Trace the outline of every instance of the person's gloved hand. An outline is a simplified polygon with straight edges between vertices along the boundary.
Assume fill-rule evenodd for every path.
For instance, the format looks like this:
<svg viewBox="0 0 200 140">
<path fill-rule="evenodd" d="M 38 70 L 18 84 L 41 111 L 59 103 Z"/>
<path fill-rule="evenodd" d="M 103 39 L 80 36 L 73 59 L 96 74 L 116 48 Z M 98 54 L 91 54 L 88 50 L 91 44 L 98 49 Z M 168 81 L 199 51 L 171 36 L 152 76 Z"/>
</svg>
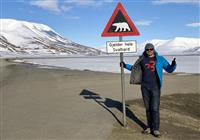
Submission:
<svg viewBox="0 0 200 140">
<path fill-rule="evenodd" d="M 120 67 L 125 67 L 126 64 L 124 62 L 120 62 Z"/>
<path fill-rule="evenodd" d="M 171 65 L 174 66 L 176 65 L 176 58 L 174 58 Z"/>
</svg>

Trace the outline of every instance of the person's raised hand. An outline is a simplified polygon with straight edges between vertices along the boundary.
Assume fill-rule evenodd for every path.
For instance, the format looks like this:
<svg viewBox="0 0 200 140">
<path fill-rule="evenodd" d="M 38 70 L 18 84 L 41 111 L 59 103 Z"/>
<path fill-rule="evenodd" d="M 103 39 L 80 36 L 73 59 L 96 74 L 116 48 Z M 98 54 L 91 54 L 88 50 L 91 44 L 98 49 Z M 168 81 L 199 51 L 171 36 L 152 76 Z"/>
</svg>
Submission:
<svg viewBox="0 0 200 140">
<path fill-rule="evenodd" d="M 176 64 L 176 59 L 175 57 L 172 61 L 172 64 L 170 65 L 175 66 Z"/>
</svg>

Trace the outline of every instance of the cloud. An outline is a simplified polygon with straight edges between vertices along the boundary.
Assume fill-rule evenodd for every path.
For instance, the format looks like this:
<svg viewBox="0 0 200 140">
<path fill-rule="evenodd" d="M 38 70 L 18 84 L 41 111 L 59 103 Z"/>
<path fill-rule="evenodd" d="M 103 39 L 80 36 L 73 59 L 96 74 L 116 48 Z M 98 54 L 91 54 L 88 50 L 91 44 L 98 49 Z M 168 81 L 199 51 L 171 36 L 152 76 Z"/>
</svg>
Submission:
<svg viewBox="0 0 200 140">
<path fill-rule="evenodd" d="M 190 23 L 185 25 L 185 26 L 190 27 L 200 27 L 200 22 L 195 22 L 197 23 Z"/>
<path fill-rule="evenodd" d="M 148 20 L 137 20 L 139 21 L 135 21 L 135 24 L 139 26 L 147 26 L 151 25 L 152 21 Z"/>
<path fill-rule="evenodd" d="M 186 3 L 184 4 L 200 4 L 199 0 L 155 0 L 151 2 L 154 4 L 166 4 L 171 3 L 182 4 Z"/>
<path fill-rule="evenodd" d="M 69 19 L 78 20 L 81 18 L 78 16 L 64 16 L 65 19 Z"/>
<path fill-rule="evenodd" d="M 100 6 L 106 3 L 111 3 L 115 1 L 111 0 L 98 0 L 100 1 L 94 0 L 66 0 L 64 3 L 68 5 L 79 6 Z"/>
<path fill-rule="evenodd" d="M 105 4 L 114 2 L 114 0 L 98 0 L 100 1 L 94 0 L 31 0 L 29 3 L 30 5 L 38 7 L 43 9 L 46 10 L 54 12 L 54 13 L 62 15 L 65 19 L 79 20 L 81 18 L 80 16 L 67 14 L 64 12 L 68 12 L 75 8 L 86 7 L 86 6 L 95 7 L 99 7 Z M 34 12 L 35 11 L 31 11 L 32 15 Z"/>
<path fill-rule="evenodd" d="M 60 6 L 61 11 L 62 11 L 66 12 L 71 10 L 72 8 L 73 10 L 73 6 L 60 5 L 62 6 Z"/>
<path fill-rule="evenodd" d="M 94 5 L 97 6 L 102 6 L 104 4 L 113 3 L 115 1 L 113 0 L 104 0 L 96 1 L 94 0 L 96 4 Z"/>
<path fill-rule="evenodd" d="M 98 0 L 100 1 L 92 0 L 67 0 L 63 1 L 55 0 L 32 0 L 30 3 L 31 5 L 39 7 L 43 9 L 55 12 L 67 12 L 71 10 L 75 7 L 80 6 L 84 7 L 85 6 L 102 6 L 103 4 L 110 3 L 114 2 L 114 0 Z"/>
<path fill-rule="evenodd" d="M 85 6 L 92 5 L 96 2 L 93 0 L 66 0 L 65 3 L 65 4 L 74 5 Z"/>
<path fill-rule="evenodd" d="M 34 0 L 36 1 L 31 1 L 30 4 L 41 8 L 47 10 L 56 12 L 60 12 L 58 0 Z"/>
</svg>

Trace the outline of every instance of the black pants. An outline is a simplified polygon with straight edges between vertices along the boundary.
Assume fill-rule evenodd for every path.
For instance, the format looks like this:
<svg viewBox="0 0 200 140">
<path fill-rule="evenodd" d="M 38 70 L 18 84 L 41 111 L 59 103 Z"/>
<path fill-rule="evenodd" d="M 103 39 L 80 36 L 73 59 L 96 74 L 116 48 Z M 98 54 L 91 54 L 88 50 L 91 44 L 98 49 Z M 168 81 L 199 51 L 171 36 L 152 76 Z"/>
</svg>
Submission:
<svg viewBox="0 0 200 140">
<path fill-rule="evenodd" d="M 146 110 L 146 114 L 148 127 L 152 130 L 159 130 L 160 120 L 159 105 L 160 107 L 160 88 L 148 88 L 144 86 L 141 86 L 141 89 L 144 103 Z"/>
</svg>

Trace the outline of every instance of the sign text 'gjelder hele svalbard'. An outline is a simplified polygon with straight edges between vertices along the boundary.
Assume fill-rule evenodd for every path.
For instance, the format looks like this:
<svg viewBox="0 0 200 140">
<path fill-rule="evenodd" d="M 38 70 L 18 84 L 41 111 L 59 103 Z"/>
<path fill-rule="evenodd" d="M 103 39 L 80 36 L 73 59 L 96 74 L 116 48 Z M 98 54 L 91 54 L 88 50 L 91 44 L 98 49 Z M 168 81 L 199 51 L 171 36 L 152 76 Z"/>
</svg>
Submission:
<svg viewBox="0 0 200 140">
<path fill-rule="evenodd" d="M 138 51 L 136 49 L 136 41 L 126 41 L 120 42 L 114 41 L 110 41 L 106 43 L 107 54 L 108 53 L 118 53 L 123 52 L 127 53 L 130 52 L 134 52 Z"/>
</svg>

